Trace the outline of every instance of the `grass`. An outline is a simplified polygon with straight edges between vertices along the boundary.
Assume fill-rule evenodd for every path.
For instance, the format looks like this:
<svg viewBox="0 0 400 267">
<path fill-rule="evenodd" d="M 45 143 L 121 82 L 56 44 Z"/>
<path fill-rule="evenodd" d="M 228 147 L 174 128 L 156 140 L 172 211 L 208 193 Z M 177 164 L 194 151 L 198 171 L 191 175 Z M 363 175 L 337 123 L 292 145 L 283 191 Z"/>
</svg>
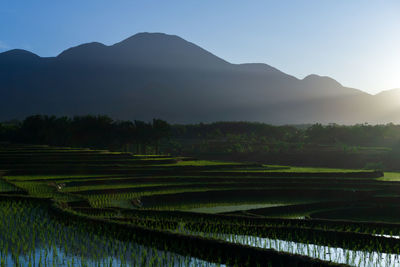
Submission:
<svg viewBox="0 0 400 267">
<path fill-rule="evenodd" d="M 139 199 L 145 197 L 162 195 L 163 196 L 173 195 L 183 193 L 197 193 L 217 191 L 232 191 L 238 187 L 225 187 L 223 188 L 219 187 L 215 188 L 209 187 L 201 187 L 197 188 L 188 186 L 189 187 L 179 188 L 165 189 L 162 187 L 149 191 L 144 190 L 142 191 L 106 193 L 88 194 L 77 193 L 82 197 L 87 198 L 90 204 L 97 208 L 102 207 L 109 207 L 116 203 L 115 200 L 128 200 Z M 241 190 L 252 189 L 257 190 L 257 186 L 253 188 L 249 187 L 247 188 L 240 188 Z"/>
<path fill-rule="evenodd" d="M 115 189 L 133 189 L 133 190 L 141 188 L 159 187 L 159 188 L 175 186 L 183 186 L 195 188 L 196 187 L 205 187 L 204 183 L 203 183 L 200 178 L 198 182 L 170 182 L 166 181 L 161 183 L 136 183 L 132 184 L 126 183 L 117 184 L 119 183 L 111 184 L 107 184 L 103 185 L 101 184 L 97 185 L 83 186 L 77 186 L 65 187 L 59 191 L 66 192 L 74 192 L 78 193 L 82 191 L 93 191 Z M 236 184 L 233 182 L 227 182 L 221 183 L 217 181 L 215 182 L 207 183 L 207 186 L 212 187 L 212 186 L 225 185 L 228 187 Z M 249 186 L 253 185 L 250 182 L 248 185 Z"/>
<path fill-rule="evenodd" d="M 382 181 L 391 181 L 395 182 L 400 181 L 400 172 L 385 172 L 383 177 L 378 178 L 377 180 Z"/>
<path fill-rule="evenodd" d="M 372 205 L 368 207 L 360 207 L 344 208 L 340 209 L 317 212 L 310 214 L 311 217 L 315 217 L 329 219 L 349 219 L 355 221 L 372 221 L 370 220 L 385 222 L 398 223 L 400 220 L 400 205 L 394 206 L 387 206 L 385 207 Z"/>
<path fill-rule="evenodd" d="M 178 166 L 176 167 L 183 166 L 198 166 L 202 167 L 209 166 L 215 166 L 234 165 L 239 165 L 237 166 L 243 165 L 242 163 L 232 162 L 215 161 L 203 160 L 192 160 L 188 161 L 178 161 L 177 163 L 165 164 L 159 165 L 161 164 L 155 165 L 152 166 Z"/>
<path fill-rule="evenodd" d="M 25 181 L 21 182 L 17 181 L 19 182 L 13 182 L 13 183 L 18 189 L 26 192 L 30 195 L 35 197 L 44 198 L 50 198 L 55 200 L 56 201 L 75 201 L 80 199 L 79 197 L 69 194 L 64 194 L 60 192 L 57 191 L 56 188 L 45 183 L 33 182 L 27 182 Z"/>
<path fill-rule="evenodd" d="M 309 167 L 295 167 L 291 166 L 271 165 L 263 165 L 263 167 L 261 168 L 253 168 L 229 170 L 224 170 L 226 171 L 237 172 L 296 172 L 303 173 L 301 172 L 308 173 L 327 173 L 332 172 L 336 173 L 357 172 L 367 172 L 370 170 L 358 169 L 347 169 L 331 168 Z"/>
<path fill-rule="evenodd" d="M 217 213 L 223 213 L 236 211 L 240 211 L 254 209 L 270 207 L 274 207 L 284 205 L 286 204 L 278 204 L 266 203 L 262 204 L 258 203 L 260 204 L 252 204 L 232 205 L 220 205 L 208 207 L 203 207 L 191 209 L 187 210 L 187 211 L 203 213 L 208 213 L 212 214 Z"/>
<path fill-rule="evenodd" d="M 61 180 L 67 181 L 71 179 L 72 178 L 81 178 L 83 179 L 93 177 L 108 177 L 111 175 L 95 174 L 92 175 L 88 174 L 70 174 L 50 175 L 42 175 L 39 174 L 35 175 L 11 175 L 13 176 L 8 175 L 4 176 L 4 178 L 10 181 L 22 181 L 43 180 L 58 180 L 63 179 Z"/>
<path fill-rule="evenodd" d="M 12 192 L 19 191 L 19 189 L 13 185 L 1 179 L 0 180 L 0 193 L 3 192 Z"/>
<path fill-rule="evenodd" d="M 317 173 L 332 172 L 339 172 L 337 173 L 344 172 L 366 172 L 369 170 L 357 169 L 347 169 L 329 168 L 324 168 L 306 167 L 290 167 L 290 169 L 284 170 L 283 171 L 283 172 L 287 171 L 288 172 L 313 172 Z"/>
</svg>

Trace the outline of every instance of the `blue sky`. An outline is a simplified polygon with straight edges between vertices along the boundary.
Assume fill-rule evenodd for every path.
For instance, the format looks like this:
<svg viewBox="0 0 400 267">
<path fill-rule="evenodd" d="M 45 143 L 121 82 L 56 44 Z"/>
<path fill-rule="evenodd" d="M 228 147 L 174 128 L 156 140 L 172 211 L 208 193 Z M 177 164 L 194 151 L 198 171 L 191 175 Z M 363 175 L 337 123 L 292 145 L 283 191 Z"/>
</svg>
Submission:
<svg viewBox="0 0 400 267">
<path fill-rule="evenodd" d="M 333 77 L 346 86 L 353 87 L 372 93 L 400 87 L 400 1 L 346 0 L 282 0 L 278 1 L 258 0 L 239 1 L 235 0 L 137 0 L 71 0 L 67 1 L 39 0 L 32 1 L 0 0 L 0 52 L 15 48 L 27 49 L 41 56 L 55 56 L 65 49 L 85 42 L 96 41 L 111 45 L 138 32 L 162 32 L 178 35 L 233 63 L 256 62 L 266 63 L 301 79 L 311 73 Z"/>
</svg>

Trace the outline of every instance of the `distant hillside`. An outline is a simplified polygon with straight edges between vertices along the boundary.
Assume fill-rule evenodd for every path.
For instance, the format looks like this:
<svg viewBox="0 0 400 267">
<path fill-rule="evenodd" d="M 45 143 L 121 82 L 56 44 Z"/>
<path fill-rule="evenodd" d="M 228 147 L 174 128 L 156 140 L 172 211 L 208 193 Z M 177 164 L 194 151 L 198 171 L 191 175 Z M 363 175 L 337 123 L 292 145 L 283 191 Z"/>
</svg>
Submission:
<svg viewBox="0 0 400 267">
<path fill-rule="evenodd" d="M 141 119 L 145 120 L 157 117 L 173 122 L 184 123 L 234 120 L 259 121 L 277 124 L 294 123 L 327 123 L 400 122 L 400 105 L 396 100 L 400 94 L 400 90 L 386 92 L 373 96 L 351 88 L 347 88 L 331 78 L 311 75 L 301 80 L 286 74 L 266 64 L 232 64 L 177 36 L 155 33 L 139 33 L 119 43 L 109 46 L 98 43 L 83 44 L 66 50 L 56 57 L 50 58 L 43 58 L 24 50 L 12 50 L 0 54 L 0 120 L 19 118 L 32 114 L 79 115 L 84 114 L 106 114 L 118 119 Z"/>
</svg>

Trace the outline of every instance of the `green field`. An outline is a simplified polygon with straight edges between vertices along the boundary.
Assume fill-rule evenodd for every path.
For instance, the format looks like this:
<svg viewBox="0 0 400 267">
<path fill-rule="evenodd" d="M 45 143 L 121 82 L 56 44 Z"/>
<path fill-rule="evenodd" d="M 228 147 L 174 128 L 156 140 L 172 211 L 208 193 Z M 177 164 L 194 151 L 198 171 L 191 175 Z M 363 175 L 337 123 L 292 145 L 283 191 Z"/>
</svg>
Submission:
<svg viewBox="0 0 400 267">
<path fill-rule="evenodd" d="M 6 218 L 15 218 L 13 223 L 0 222 L 0 266 L 24 265 L 87 266 L 137 266 L 216 266 L 223 264 L 230 266 L 297 266 L 317 266 L 346 264 L 356 266 L 368 266 L 374 258 L 377 266 L 394 266 L 400 264 L 400 246 L 397 238 L 400 234 L 400 173 L 386 173 L 364 170 L 299 167 L 201 160 L 163 155 L 133 155 L 129 153 L 84 149 L 41 146 L 0 144 L 0 215 Z M 18 231 L 29 229 L 37 238 L 22 235 L 20 242 L 15 242 Z M 17 232 L 12 234 L 12 224 L 16 225 Z M 28 226 L 28 220 L 35 222 Z"/>
<path fill-rule="evenodd" d="M 208 207 L 204 206 L 197 208 L 190 209 L 187 211 L 194 212 L 207 213 L 211 214 L 222 213 L 237 211 L 243 211 L 253 209 L 265 208 L 278 206 L 285 205 L 283 204 L 244 204 L 238 205 L 240 204 L 232 205 L 227 205 L 219 204 L 221 205 L 212 206 Z"/>
</svg>

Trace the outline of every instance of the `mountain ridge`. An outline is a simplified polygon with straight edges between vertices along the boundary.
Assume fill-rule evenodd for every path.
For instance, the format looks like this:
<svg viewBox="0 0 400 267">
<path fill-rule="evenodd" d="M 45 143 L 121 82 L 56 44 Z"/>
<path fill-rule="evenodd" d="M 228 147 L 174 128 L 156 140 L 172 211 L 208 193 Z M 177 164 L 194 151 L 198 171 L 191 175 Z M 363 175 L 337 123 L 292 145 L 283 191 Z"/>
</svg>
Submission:
<svg viewBox="0 0 400 267">
<path fill-rule="evenodd" d="M 257 63 L 233 64 L 178 36 L 161 33 L 139 33 L 112 45 L 107 45 L 97 42 L 86 43 L 66 49 L 55 57 L 43 58 L 25 50 L 7 51 L 0 54 L 0 119 L 10 119 L 38 113 L 59 115 L 106 114 L 118 119 L 148 119 L 156 117 L 179 123 L 224 120 L 238 120 L 261 121 L 275 124 L 328 122 L 345 123 L 384 123 L 380 110 L 375 115 L 371 110 L 371 106 L 381 107 L 383 114 L 397 108 L 384 108 L 382 102 L 383 97 L 375 97 L 357 89 L 345 87 L 330 77 L 312 74 L 300 79 L 285 73 L 267 64 Z"/>
</svg>

